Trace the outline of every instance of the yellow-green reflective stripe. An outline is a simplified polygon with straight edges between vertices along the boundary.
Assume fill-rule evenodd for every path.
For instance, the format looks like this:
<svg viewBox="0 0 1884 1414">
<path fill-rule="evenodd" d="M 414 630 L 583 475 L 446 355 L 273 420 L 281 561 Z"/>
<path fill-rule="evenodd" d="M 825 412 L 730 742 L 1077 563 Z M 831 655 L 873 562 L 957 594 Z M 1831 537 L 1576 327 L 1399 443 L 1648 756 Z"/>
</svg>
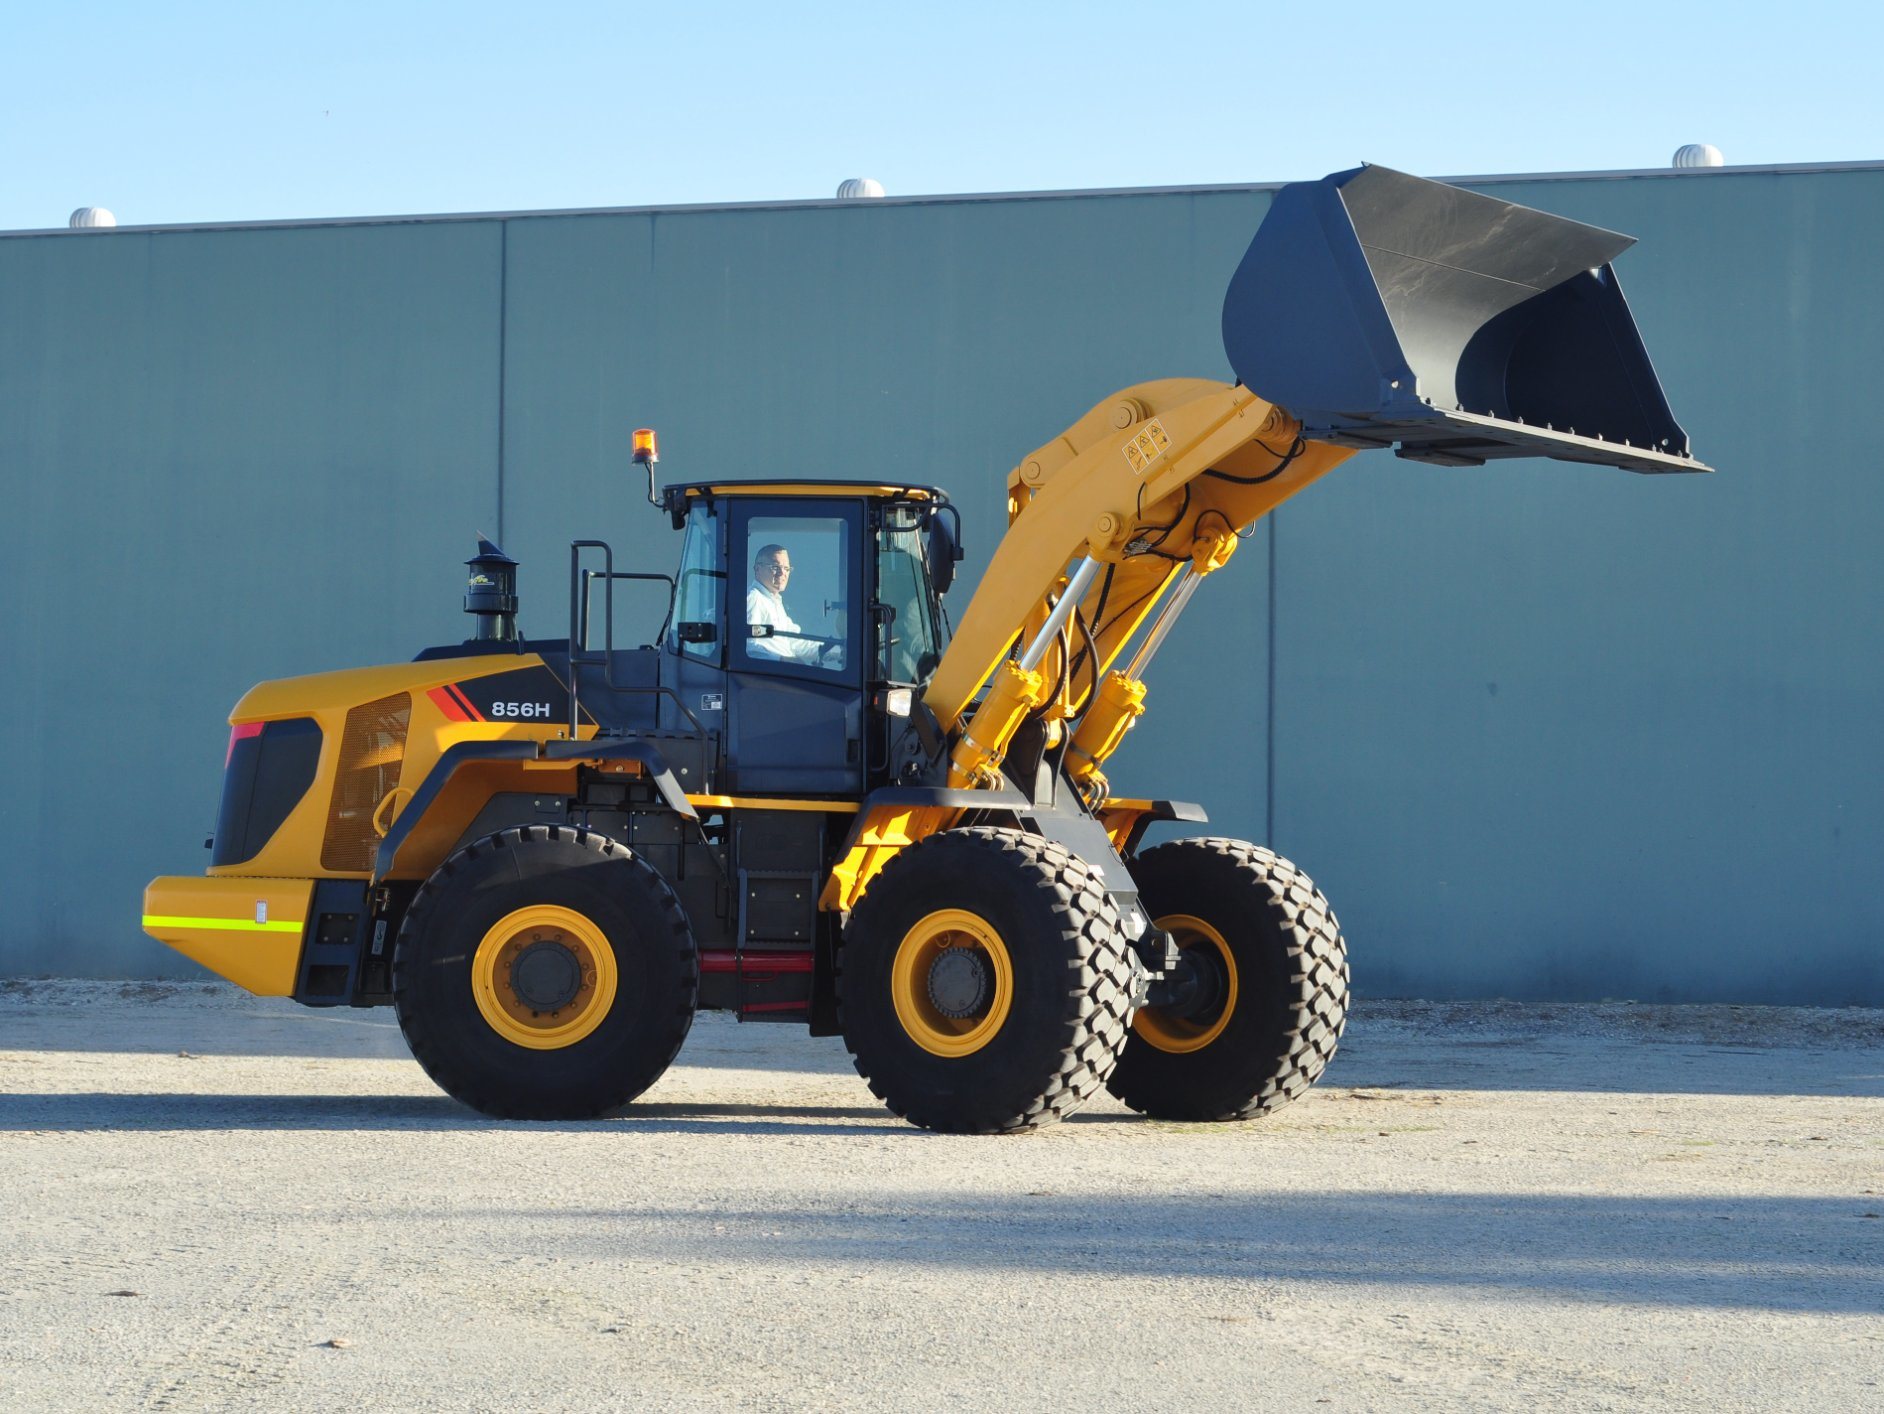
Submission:
<svg viewBox="0 0 1884 1414">
<path fill-rule="evenodd" d="M 145 928 L 159 927 L 262 932 L 301 932 L 305 926 L 303 921 L 272 921 L 261 923 L 243 919 L 143 915 L 142 924 Z"/>
</svg>

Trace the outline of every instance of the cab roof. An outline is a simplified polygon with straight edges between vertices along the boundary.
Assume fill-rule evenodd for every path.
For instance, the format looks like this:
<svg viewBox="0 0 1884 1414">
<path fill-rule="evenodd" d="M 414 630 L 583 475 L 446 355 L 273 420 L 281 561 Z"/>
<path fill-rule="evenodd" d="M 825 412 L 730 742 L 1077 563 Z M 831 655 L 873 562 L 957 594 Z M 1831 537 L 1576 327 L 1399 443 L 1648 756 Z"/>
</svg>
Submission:
<svg viewBox="0 0 1884 1414">
<path fill-rule="evenodd" d="M 902 499 L 933 502 L 938 505 L 949 505 L 949 498 L 940 488 L 913 484 L 858 480 L 712 480 L 668 485 L 662 488 L 662 499 L 669 503 L 689 501 L 702 498 L 749 496 L 860 496 L 878 499 Z"/>
</svg>

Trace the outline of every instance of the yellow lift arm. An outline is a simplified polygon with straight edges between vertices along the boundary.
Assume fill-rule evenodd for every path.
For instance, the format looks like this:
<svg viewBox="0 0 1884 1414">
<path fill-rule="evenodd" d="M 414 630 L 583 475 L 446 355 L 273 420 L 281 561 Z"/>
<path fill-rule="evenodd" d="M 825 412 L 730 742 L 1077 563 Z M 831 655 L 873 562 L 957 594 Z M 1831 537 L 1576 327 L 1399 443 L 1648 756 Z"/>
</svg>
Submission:
<svg viewBox="0 0 1884 1414">
<path fill-rule="evenodd" d="M 1169 378 L 1121 390 L 1023 460 L 1009 475 L 1009 527 L 923 697 L 949 741 L 949 785 L 997 787 L 1004 754 L 1022 722 L 1043 719 L 1051 746 L 1072 735 L 1064 766 L 1093 809 L 1106 800 L 1105 763 L 1144 708 L 1144 667 L 1203 577 L 1222 567 L 1259 518 L 1362 448 L 1392 448 L 1408 459 L 1458 467 L 1529 455 L 1650 472 L 1703 471 L 1670 411 L 1609 263 L 1633 238 L 1384 168 L 1367 167 L 1281 188 L 1229 285 L 1223 308 L 1224 348 L 1237 382 Z M 847 908 L 894 850 L 950 823 L 959 811 L 889 807 L 865 814 L 854 846 L 827 886 L 823 906 Z M 1157 614 L 1131 662 L 1115 667 L 1123 648 Z"/>
<path fill-rule="evenodd" d="M 1243 533 L 1261 516 L 1353 454 L 1353 448 L 1302 439 L 1300 423 L 1247 389 L 1207 380 L 1171 379 L 1137 385 L 1110 397 L 1049 443 L 1032 452 L 1008 477 L 1010 524 L 924 697 L 944 729 L 953 733 L 976 694 L 992 676 L 994 685 L 954 744 L 952 784 L 986 783 L 1022 720 L 1039 713 L 1052 723 L 1083 714 L 1068 766 L 1081 783 L 1100 781 L 1099 768 L 1143 708 L 1142 671 L 1109 672 L 1120 651 L 1161 603 L 1173 615 L 1199 579 L 1226 564 Z M 1054 608 L 1075 596 L 1078 610 L 1049 625 Z M 1037 653 L 1008 656 L 1023 637 Z"/>
</svg>

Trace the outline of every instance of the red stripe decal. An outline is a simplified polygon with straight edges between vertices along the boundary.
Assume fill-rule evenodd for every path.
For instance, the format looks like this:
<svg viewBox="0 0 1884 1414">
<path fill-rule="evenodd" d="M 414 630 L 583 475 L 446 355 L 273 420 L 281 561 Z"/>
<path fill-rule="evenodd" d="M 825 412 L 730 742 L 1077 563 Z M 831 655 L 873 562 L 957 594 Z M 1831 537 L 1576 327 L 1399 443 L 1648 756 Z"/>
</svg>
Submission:
<svg viewBox="0 0 1884 1414">
<path fill-rule="evenodd" d="M 747 953 L 744 958 L 744 974 L 749 977 L 767 976 L 777 974 L 800 974 L 813 972 L 813 958 L 811 952 L 783 952 L 779 953 Z M 700 955 L 700 969 L 702 973 L 726 974 L 740 972 L 740 955 L 732 950 L 703 951 Z"/>
<path fill-rule="evenodd" d="M 465 713 L 445 687 L 430 689 L 427 695 L 449 721 L 460 722 L 467 720 Z"/>
<path fill-rule="evenodd" d="M 479 722 L 486 720 L 471 702 L 458 685 L 454 683 L 447 685 L 446 690 L 451 693 L 467 715 L 469 720 Z"/>
<path fill-rule="evenodd" d="M 232 724 L 225 760 L 226 769 L 233 755 L 234 746 L 238 741 L 258 736 L 262 733 L 265 724 L 261 722 Z"/>
</svg>

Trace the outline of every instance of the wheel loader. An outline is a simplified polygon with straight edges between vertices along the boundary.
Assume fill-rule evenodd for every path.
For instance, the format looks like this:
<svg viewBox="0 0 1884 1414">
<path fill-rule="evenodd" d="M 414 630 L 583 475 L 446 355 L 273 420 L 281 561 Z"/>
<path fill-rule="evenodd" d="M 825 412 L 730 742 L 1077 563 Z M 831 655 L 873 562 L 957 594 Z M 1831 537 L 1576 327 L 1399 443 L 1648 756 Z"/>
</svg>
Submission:
<svg viewBox="0 0 1884 1414">
<path fill-rule="evenodd" d="M 1262 844 L 1194 835 L 1206 814 L 1163 781 L 1142 797 L 1114 792 L 1106 765 L 1146 706 L 1146 670 L 1179 615 L 1261 517 L 1364 448 L 1449 467 L 1533 455 L 1649 473 L 1705 471 L 1672 416 L 1610 265 L 1632 238 L 1371 165 L 1280 190 L 1227 288 L 1221 322 L 1234 382 L 1174 377 L 1121 389 L 1020 460 L 1008 479 L 1008 527 L 953 631 L 943 605 L 963 546 L 958 513 L 942 488 L 893 481 L 706 478 L 656 489 L 653 433 L 636 433 L 634 457 L 681 541 L 675 573 L 618 570 L 605 542 L 573 543 L 566 638 L 518 636 L 516 563 L 487 541 L 470 564 L 471 638 L 392 664 L 260 684 L 235 705 L 208 874 L 155 879 L 143 899 L 146 931 L 249 991 L 318 1006 L 393 1006 L 415 1058 L 445 1091 L 488 1115 L 532 1119 L 598 1116 L 629 1103 L 662 1076 L 701 1008 L 842 1036 L 874 1094 L 917 1126 L 971 1134 L 1023 1130 L 1060 1120 L 1103 1087 L 1146 1116 L 1203 1122 L 1271 1113 L 1313 1084 L 1335 1051 L 1349 1002 L 1345 946 L 1329 903 L 1296 865 Z M 666 595 L 666 621 L 645 645 L 615 644 L 614 591 L 628 579 Z M 1147 831 L 1170 821 L 1193 835 L 1148 847 Z"/>
</svg>

